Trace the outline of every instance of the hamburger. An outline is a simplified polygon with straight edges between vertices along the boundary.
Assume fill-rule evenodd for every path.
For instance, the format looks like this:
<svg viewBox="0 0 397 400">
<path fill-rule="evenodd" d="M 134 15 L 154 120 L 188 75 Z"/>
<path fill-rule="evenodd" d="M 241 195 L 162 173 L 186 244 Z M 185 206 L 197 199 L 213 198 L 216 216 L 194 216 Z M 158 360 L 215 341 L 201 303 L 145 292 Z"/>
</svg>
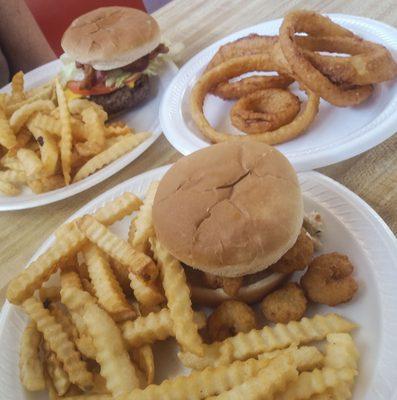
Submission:
<svg viewBox="0 0 397 400">
<path fill-rule="evenodd" d="M 274 267 L 290 253 L 301 234 L 303 218 L 303 203 L 297 176 L 289 161 L 276 149 L 263 143 L 232 142 L 213 145 L 181 159 L 166 173 L 159 185 L 153 204 L 153 224 L 158 239 L 172 255 L 184 264 L 193 299 L 196 303 L 213 306 L 227 299 L 233 298 L 250 303 L 258 301 L 288 278 L 288 270 L 281 272 Z"/>
<path fill-rule="evenodd" d="M 147 99 L 150 95 L 149 76 L 155 74 L 158 58 L 167 53 L 168 49 L 161 41 L 160 30 L 158 24 L 151 16 L 144 12 L 133 8 L 123 7 L 102 7 L 87 13 L 75 19 L 64 33 L 61 44 L 65 53 L 60 57 L 63 64 L 60 75 L 68 99 L 86 97 L 102 106 L 108 114 L 115 114 L 137 106 Z"/>
</svg>

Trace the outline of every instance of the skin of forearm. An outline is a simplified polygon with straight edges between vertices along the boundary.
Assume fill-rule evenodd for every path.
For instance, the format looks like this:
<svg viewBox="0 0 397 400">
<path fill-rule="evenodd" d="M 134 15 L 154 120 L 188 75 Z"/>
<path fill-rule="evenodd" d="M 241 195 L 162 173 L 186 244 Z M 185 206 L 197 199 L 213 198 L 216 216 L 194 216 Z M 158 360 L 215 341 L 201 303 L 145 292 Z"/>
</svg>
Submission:
<svg viewBox="0 0 397 400">
<path fill-rule="evenodd" d="M 29 9 L 23 0 L 0 0 L 0 46 L 7 60 L 11 74 L 20 70 L 27 72 L 35 68 L 56 58 L 55 54 L 49 45 Z"/>
</svg>

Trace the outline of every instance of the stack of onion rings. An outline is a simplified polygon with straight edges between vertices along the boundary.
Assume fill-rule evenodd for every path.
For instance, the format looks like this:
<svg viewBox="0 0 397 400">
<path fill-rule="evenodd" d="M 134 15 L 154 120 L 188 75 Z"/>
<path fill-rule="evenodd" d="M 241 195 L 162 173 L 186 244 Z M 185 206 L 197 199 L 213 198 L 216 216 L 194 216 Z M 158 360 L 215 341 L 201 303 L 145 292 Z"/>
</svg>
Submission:
<svg viewBox="0 0 397 400">
<path fill-rule="evenodd" d="M 285 17 L 279 31 L 279 36 L 264 36 L 252 34 L 221 46 L 208 65 L 203 76 L 199 80 L 191 92 L 191 109 L 193 119 L 203 134 L 213 142 L 249 140 L 257 140 L 272 144 L 278 144 L 294 138 L 306 130 L 317 114 L 320 97 L 332 104 L 341 107 L 358 105 L 368 99 L 373 92 L 374 84 L 394 79 L 397 75 L 397 64 L 384 46 L 361 39 L 352 32 L 336 24 L 328 18 L 310 11 L 293 11 Z M 224 99 L 240 99 L 232 109 L 231 116 L 233 125 L 249 135 L 231 135 L 215 130 L 208 122 L 203 113 L 203 102 L 208 91 Z M 269 106 L 265 89 L 282 89 L 291 84 L 295 80 L 307 94 L 308 100 L 302 111 L 294 115 L 296 109 L 285 112 L 285 107 L 275 108 L 273 103 L 269 113 Z M 275 72 L 279 75 L 265 76 L 251 76 L 235 81 L 229 81 L 244 74 L 260 71 Z"/>
<path fill-rule="evenodd" d="M 241 97 L 233 106 L 230 114 L 232 123 L 235 127 L 244 132 L 250 134 L 254 134 L 274 130 L 293 121 L 300 110 L 300 103 L 299 98 L 288 91 L 284 89 L 273 89 L 258 90 L 248 95 Z"/>
<path fill-rule="evenodd" d="M 219 83 L 218 85 L 211 89 L 211 93 L 223 99 L 227 100 L 238 99 L 243 96 L 250 94 L 258 90 L 273 88 L 287 88 L 294 80 L 292 77 L 282 74 L 277 75 L 259 76 L 252 76 L 241 79 L 235 82 L 228 81 Z M 233 58 L 257 54 L 270 54 L 278 41 L 278 36 L 262 36 L 255 34 L 251 34 L 246 37 L 241 38 L 233 42 L 221 46 L 208 65 L 205 71 L 206 72 L 220 64 Z"/>
<path fill-rule="evenodd" d="M 356 105 L 361 103 L 367 99 L 373 92 L 373 85 L 355 86 L 347 88 L 334 83 L 311 63 L 306 57 L 304 52 L 297 42 L 296 37 L 296 33 L 304 33 L 315 36 L 322 36 L 347 38 L 358 43 L 360 39 L 348 30 L 334 23 L 328 18 L 313 12 L 305 11 L 295 11 L 288 14 L 284 19 L 280 29 L 280 34 L 279 38 L 280 46 L 284 56 L 297 80 L 326 100 L 334 105 L 342 107 Z"/>
<path fill-rule="evenodd" d="M 254 55 L 235 58 L 221 64 L 205 73 L 197 82 L 193 88 L 191 94 L 191 114 L 194 121 L 204 135 L 214 143 L 229 141 L 243 141 L 255 139 L 272 145 L 282 143 L 286 141 L 291 140 L 304 132 L 314 119 L 318 112 L 319 102 L 319 96 L 307 88 L 303 88 L 309 98 L 303 109 L 292 122 L 273 131 L 269 131 L 255 134 L 245 135 L 232 135 L 215 130 L 209 123 L 205 117 L 203 111 L 203 104 L 207 93 L 219 83 L 250 71 L 275 71 L 281 73 L 285 72 L 284 68 L 273 61 L 269 55 Z"/>
</svg>

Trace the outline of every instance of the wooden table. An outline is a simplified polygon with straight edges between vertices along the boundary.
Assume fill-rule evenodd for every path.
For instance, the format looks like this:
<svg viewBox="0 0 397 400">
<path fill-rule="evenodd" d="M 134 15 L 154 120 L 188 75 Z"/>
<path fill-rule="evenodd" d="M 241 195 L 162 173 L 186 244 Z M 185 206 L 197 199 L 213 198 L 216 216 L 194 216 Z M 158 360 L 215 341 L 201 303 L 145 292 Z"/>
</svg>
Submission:
<svg viewBox="0 0 397 400">
<path fill-rule="evenodd" d="M 397 27 L 397 9 L 393 0 L 357 0 L 351 1 L 339 0 L 297 1 L 241 0 L 175 0 L 153 14 L 162 26 L 163 36 L 173 43 L 180 42 L 185 45 L 177 63 L 181 65 L 202 49 L 219 39 L 235 31 L 265 21 L 281 17 L 292 8 L 306 8 L 321 12 L 337 12 L 371 17 Z M 99 185 L 71 198 L 46 206 L 28 210 L 0 213 L 0 289 L 4 287 L 12 276 L 22 269 L 41 243 L 46 239 L 51 232 L 73 213 L 89 201 L 122 181 L 151 169 L 176 161 L 181 155 L 171 147 L 165 138 L 161 138 L 133 163 L 117 174 Z M 321 172 L 337 180 L 359 195 L 375 209 L 396 234 L 397 230 L 397 134 L 374 149 L 352 159 L 321 169 Z"/>
</svg>

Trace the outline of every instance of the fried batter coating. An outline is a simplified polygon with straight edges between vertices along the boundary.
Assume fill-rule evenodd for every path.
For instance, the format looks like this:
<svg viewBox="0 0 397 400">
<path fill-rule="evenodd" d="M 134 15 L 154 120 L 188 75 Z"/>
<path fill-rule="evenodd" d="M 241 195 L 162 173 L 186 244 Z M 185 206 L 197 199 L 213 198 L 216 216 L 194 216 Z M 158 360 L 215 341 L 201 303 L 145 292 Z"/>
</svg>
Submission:
<svg viewBox="0 0 397 400">
<path fill-rule="evenodd" d="M 240 332 L 248 332 L 253 329 L 257 329 L 257 322 L 255 314 L 251 307 L 242 302 L 233 300 L 227 300 L 219 305 L 210 316 L 207 321 L 208 334 L 211 341 L 221 341 Z"/>
<path fill-rule="evenodd" d="M 291 273 L 298 270 L 303 270 L 309 263 L 313 255 L 314 249 L 313 242 L 307 234 L 306 230 L 302 228 L 296 242 L 291 249 L 286 252 L 281 258 L 281 259 L 274 264 L 270 267 L 272 272 L 287 273 Z"/>
<path fill-rule="evenodd" d="M 214 275 L 207 273 L 203 274 L 204 283 L 210 288 L 216 289 L 217 288 L 223 288 L 224 292 L 230 296 L 233 297 L 237 295 L 240 289 L 243 284 L 243 277 L 228 278 Z"/>
<path fill-rule="evenodd" d="M 347 256 L 339 253 L 335 253 L 324 254 L 315 258 L 310 264 L 308 269 L 301 280 L 301 285 L 305 292 L 309 300 L 331 306 L 346 302 L 352 299 L 358 288 L 358 284 L 352 275 L 354 267 Z"/>
<path fill-rule="evenodd" d="M 294 320 L 296 321 L 301 319 L 306 311 L 308 302 L 303 291 L 297 283 L 287 283 L 286 285 L 266 296 L 261 304 L 261 309 L 267 320 L 277 323 L 287 323 Z"/>
</svg>

